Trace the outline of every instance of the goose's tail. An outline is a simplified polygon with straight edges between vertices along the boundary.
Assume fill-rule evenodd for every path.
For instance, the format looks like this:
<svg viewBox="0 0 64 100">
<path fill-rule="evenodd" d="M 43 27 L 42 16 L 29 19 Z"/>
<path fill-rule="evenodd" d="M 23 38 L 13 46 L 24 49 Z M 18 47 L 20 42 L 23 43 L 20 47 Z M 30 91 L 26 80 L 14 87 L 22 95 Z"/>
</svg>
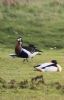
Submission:
<svg viewBox="0 0 64 100">
<path fill-rule="evenodd" d="M 31 58 L 35 56 L 40 52 L 33 52 L 35 53 L 31 53 L 30 58 L 31 56 Z"/>
<path fill-rule="evenodd" d="M 61 66 L 57 64 L 58 70 L 60 73 L 62 70 Z"/>
</svg>

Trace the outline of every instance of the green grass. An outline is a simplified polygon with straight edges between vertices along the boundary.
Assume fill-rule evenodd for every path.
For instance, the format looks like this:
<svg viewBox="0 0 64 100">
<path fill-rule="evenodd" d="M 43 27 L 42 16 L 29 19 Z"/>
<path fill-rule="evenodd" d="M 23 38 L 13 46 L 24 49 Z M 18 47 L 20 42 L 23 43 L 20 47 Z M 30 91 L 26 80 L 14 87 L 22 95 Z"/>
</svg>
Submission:
<svg viewBox="0 0 64 100">
<path fill-rule="evenodd" d="M 43 51 L 42 55 L 38 55 L 31 60 L 28 61 L 30 62 L 24 62 L 23 64 L 23 59 L 19 58 L 12 58 L 8 55 L 12 52 L 14 51 L 11 49 L 6 49 L 0 48 L 1 49 L 0 52 L 0 77 L 4 79 L 7 83 L 8 82 L 13 79 L 17 81 L 18 83 L 25 80 L 28 80 L 30 86 L 30 84 L 31 78 L 35 77 L 39 75 L 43 75 L 45 83 L 50 85 L 44 85 L 42 84 L 36 87 L 36 89 L 30 89 L 30 87 L 24 88 L 25 89 L 19 88 L 15 88 L 9 89 L 5 88 L 1 88 L 1 85 L 0 88 L 0 99 L 3 100 L 12 100 L 10 99 L 17 100 L 29 100 L 27 99 L 34 100 L 51 100 L 52 97 L 52 100 L 63 100 L 64 98 L 64 91 L 63 93 L 64 89 L 63 88 L 59 89 L 57 89 L 54 87 L 56 86 L 51 84 L 56 84 L 54 83 L 59 82 L 62 86 L 64 83 L 64 60 L 63 62 L 64 56 L 64 50 L 55 50 L 57 49 L 49 50 L 43 50 Z M 48 72 L 42 73 L 35 71 L 34 70 L 33 66 L 40 63 L 48 62 L 53 59 L 56 59 L 60 65 L 61 65 L 63 70 L 61 71 L 63 72 L 58 72 L 50 73 Z"/>
<path fill-rule="evenodd" d="M 48 48 L 57 46 L 55 47 L 60 48 L 64 48 L 64 26 L 63 28 L 64 22 L 64 9 L 63 4 L 64 6 L 64 1 L 62 0 L 36 0 L 34 1 L 32 0 L 28 2 L 25 0 L 25 3 L 23 0 L 21 1 L 17 1 L 21 3 L 14 6 L 6 6 L 2 4 L 0 4 L 0 44 L 2 44 L 3 42 L 3 44 L 8 46 L 9 48 L 9 45 L 12 47 L 15 41 L 18 36 L 22 36 L 25 44 L 32 43 L 36 45 L 37 46 L 42 49 L 43 48 Z"/>
<path fill-rule="evenodd" d="M 28 0 L 18 0 L 18 4 L 14 6 L 7 6 L 2 4 L 2 0 L 0 0 L 0 78 L 4 79 L 6 81 L 6 85 L 8 85 L 8 81 L 9 82 L 14 79 L 15 80 L 16 80 L 18 84 L 20 82 L 28 79 L 29 87 L 23 89 L 19 87 L 15 88 L 3 88 L 1 82 L 0 83 L 0 100 L 52 100 L 64 100 L 64 60 L 63 62 L 64 56 L 64 0 L 29 0 L 29 2 L 26 1 Z M 42 55 L 38 55 L 28 62 L 24 62 L 23 64 L 23 59 L 19 58 L 12 58 L 8 55 L 14 51 L 13 47 L 14 48 L 17 37 L 20 37 L 18 36 L 22 36 L 24 42 L 24 46 L 25 45 L 29 43 L 32 43 L 42 50 L 43 48 L 43 52 Z M 33 66 L 40 63 L 48 62 L 53 59 L 56 59 L 58 62 L 62 67 L 62 72 L 48 73 L 42 73 L 35 71 L 34 70 Z M 42 84 L 39 85 L 35 88 L 31 89 L 31 80 L 34 76 L 35 77 L 39 75 L 43 75 L 46 85 Z M 61 88 L 57 87 L 56 84 L 57 86 L 56 82 L 61 84 Z M 56 46 L 56 50 L 55 48 Z"/>
</svg>

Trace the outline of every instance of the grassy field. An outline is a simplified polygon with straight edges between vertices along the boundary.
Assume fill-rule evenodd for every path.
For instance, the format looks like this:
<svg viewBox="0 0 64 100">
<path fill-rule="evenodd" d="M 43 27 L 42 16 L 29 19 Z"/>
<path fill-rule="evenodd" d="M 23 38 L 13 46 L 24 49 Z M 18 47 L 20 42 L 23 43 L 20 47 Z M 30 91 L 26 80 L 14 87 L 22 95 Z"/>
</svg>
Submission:
<svg viewBox="0 0 64 100">
<path fill-rule="evenodd" d="M 1 48 L 0 53 L 0 100 L 29 100 L 27 99 L 34 100 L 51 100 L 52 97 L 52 100 L 64 100 L 64 60 L 63 62 L 64 56 L 64 50 L 55 50 L 57 49 L 51 50 L 43 50 L 43 53 L 40 55 L 38 55 L 31 60 L 28 61 L 30 62 L 23 62 L 23 59 L 19 58 L 12 58 L 8 55 L 14 51 L 11 49 L 5 49 Z M 35 71 L 34 70 L 33 66 L 40 63 L 48 62 L 53 59 L 56 59 L 60 65 L 61 65 L 63 70 L 61 71 L 63 72 L 45 73 L 47 72 L 43 73 L 42 73 Z M 16 84 L 21 82 L 22 81 L 27 80 L 28 82 L 28 86 L 23 88 L 19 86 L 16 87 L 12 86 L 14 87 L 7 86 L 10 84 L 8 84 L 11 80 L 15 80 L 17 82 Z M 42 83 L 41 83 L 37 85 L 34 83 L 32 87 L 31 83 L 31 79 L 34 77 L 38 76 L 43 75 L 43 79 L 45 83 L 46 84 Z M 6 80 L 6 84 L 5 86 L 1 85 L 5 83 L 2 82 L 3 78 L 5 82 Z"/>
<path fill-rule="evenodd" d="M 18 0 L 18 4 L 14 6 L 13 5 L 9 6 L 7 4 L 7 6 L 2 4 L 1 2 L 0 5 L 0 44 L 3 44 L 7 46 L 8 47 L 12 47 L 15 42 L 15 41 L 18 36 L 22 36 L 24 41 L 24 44 L 32 43 L 36 45 L 37 46 L 42 49 L 44 46 L 44 48 L 55 47 L 60 48 L 64 48 L 64 0 Z"/>
<path fill-rule="evenodd" d="M 17 0 L 17 3 L 14 5 L 4 5 L 2 1 L 4 0 L 0 0 L 0 100 L 52 100 L 64 100 L 64 0 Z M 35 57 L 27 62 L 23 62 L 23 59 L 19 58 L 13 58 L 9 56 L 9 54 L 14 52 L 14 50 L 15 42 L 18 36 L 22 36 L 24 43 L 22 44 L 27 45 L 30 43 L 34 44 L 37 47 L 41 50 L 43 50 L 42 54 Z M 40 63 L 48 62 L 53 59 L 56 59 L 58 62 L 62 67 L 62 72 L 46 73 L 42 73 L 35 71 L 33 66 Z M 33 83 L 32 83 L 31 79 L 36 77 L 42 75 L 44 83 L 41 82 L 39 84 L 37 81 Z"/>
</svg>

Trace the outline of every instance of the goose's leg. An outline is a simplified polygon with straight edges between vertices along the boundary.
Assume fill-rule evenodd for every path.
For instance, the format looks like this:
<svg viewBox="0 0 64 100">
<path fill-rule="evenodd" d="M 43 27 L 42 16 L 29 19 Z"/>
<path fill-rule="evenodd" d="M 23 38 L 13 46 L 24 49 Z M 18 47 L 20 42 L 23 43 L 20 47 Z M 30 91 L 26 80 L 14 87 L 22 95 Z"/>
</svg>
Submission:
<svg viewBox="0 0 64 100">
<path fill-rule="evenodd" d="M 26 58 L 27 63 L 28 62 L 28 58 Z"/>
<path fill-rule="evenodd" d="M 26 57 L 23 61 L 23 62 L 27 61 L 28 63 L 28 59 Z"/>
</svg>

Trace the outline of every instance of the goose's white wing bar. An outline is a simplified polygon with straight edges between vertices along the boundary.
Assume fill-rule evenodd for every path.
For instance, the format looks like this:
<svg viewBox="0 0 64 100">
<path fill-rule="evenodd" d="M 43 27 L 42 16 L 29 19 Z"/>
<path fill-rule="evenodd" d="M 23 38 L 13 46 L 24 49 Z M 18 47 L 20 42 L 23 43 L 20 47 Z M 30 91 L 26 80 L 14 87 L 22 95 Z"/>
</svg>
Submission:
<svg viewBox="0 0 64 100">
<path fill-rule="evenodd" d="M 18 56 L 14 53 L 8 55 L 12 57 L 16 57 Z"/>
</svg>

